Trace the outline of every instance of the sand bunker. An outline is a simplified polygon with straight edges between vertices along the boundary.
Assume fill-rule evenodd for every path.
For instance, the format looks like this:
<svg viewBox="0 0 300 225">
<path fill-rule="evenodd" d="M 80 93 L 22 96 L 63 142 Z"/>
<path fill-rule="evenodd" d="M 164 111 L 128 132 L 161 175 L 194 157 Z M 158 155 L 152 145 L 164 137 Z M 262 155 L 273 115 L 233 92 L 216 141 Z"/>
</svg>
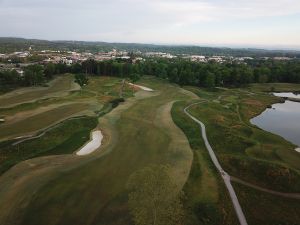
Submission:
<svg viewBox="0 0 300 225">
<path fill-rule="evenodd" d="M 139 88 L 145 91 L 153 92 L 154 90 L 144 86 L 137 85 L 130 83 L 129 84 Z"/>
<path fill-rule="evenodd" d="M 100 147 L 102 142 L 103 136 L 101 131 L 99 130 L 92 132 L 92 140 L 89 142 L 76 153 L 77 155 L 82 156 L 87 155 L 93 152 Z"/>
<path fill-rule="evenodd" d="M 300 153 L 300 147 L 298 148 L 295 149 L 295 150 Z"/>
</svg>

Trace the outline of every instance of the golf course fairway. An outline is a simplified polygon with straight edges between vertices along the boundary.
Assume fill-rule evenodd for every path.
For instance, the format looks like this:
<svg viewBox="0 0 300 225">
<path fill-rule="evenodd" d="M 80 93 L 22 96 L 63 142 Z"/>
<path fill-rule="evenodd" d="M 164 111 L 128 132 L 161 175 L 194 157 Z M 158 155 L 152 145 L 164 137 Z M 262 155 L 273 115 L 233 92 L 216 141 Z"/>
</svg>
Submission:
<svg viewBox="0 0 300 225">
<path fill-rule="evenodd" d="M 64 87 L 52 81 L 52 93 L 57 91 L 61 96 L 49 96 L 45 99 L 40 99 L 39 92 L 48 88 L 21 89 L 25 93 L 31 93 L 26 101 L 0 110 L 7 120 L 0 129 L 1 135 L 4 141 L 0 142 L 0 225 L 130 225 L 134 224 L 129 204 L 128 181 L 132 174 L 155 165 L 167 166 L 169 175 L 175 186 L 173 190 L 182 196 L 181 202 L 184 209 L 185 225 L 240 224 L 222 177 L 226 174 L 227 182 L 231 182 L 248 224 L 260 224 L 273 225 L 275 221 L 287 221 L 291 224 L 300 222 L 299 181 L 299 154 L 294 150 L 295 146 L 282 138 L 262 130 L 250 124 L 250 119 L 264 110 L 268 106 L 281 100 L 264 92 L 261 86 L 255 85 L 244 88 L 221 88 L 209 89 L 185 86 L 181 87 L 164 80 L 146 75 L 136 83 L 134 88 L 120 78 L 112 77 L 90 77 L 89 83 L 80 90 L 70 92 L 70 74 L 61 78 L 65 83 Z M 203 132 L 196 121 L 201 121 L 205 126 L 207 140 L 224 171 L 219 174 L 206 148 Z M 8 139 L 30 134 L 34 137 L 14 140 Z M 18 90 L 4 95 L 14 99 L 14 93 L 18 96 Z M 190 118 L 184 111 L 189 106 L 188 111 Z"/>
<path fill-rule="evenodd" d="M 152 78 L 145 78 L 139 83 L 156 91 L 152 92 L 140 91 L 136 93 L 135 97 L 131 98 L 108 114 L 100 118 L 98 128 L 101 128 L 104 137 L 100 152 L 96 151 L 92 154 L 79 158 L 75 153 L 71 155 L 49 156 L 31 159 L 18 164 L 5 173 L 0 178 L 0 225 L 17 224 L 31 225 L 40 224 L 79 224 L 131 224 L 131 217 L 128 210 L 126 184 L 130 175 L 140 169 L 152 164 L 158 164 L 169 165 L 171 169 L 171 177 L 176 183 L 179 191 L 183 188 L 189 174 L 193 158 L 189 143 L 185 135 L 174 123 L 170 114 L 173 103 L 179 100 L 189 100 L 196 97 L 189 92 L 185 92 L 180 88 L 163 81 Z"/>
</svg>

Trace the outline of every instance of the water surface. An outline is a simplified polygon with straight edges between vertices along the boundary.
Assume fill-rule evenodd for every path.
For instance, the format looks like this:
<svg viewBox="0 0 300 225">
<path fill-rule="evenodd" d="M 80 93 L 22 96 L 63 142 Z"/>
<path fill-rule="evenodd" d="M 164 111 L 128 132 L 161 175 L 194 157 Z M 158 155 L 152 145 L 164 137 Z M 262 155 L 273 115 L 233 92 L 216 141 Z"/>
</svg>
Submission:
<svg viewBox="0 0 300 225">
<path fill-rule="evenodd" d="M 285 103 L 274 104 L 270 109 L 266 109 L 263 113 L 256 117 L 250 120 L 251 123 L 259 127 L 264 130 L 268 131 L 281 136 L 288 140 L 296 145 L 300 146 L 300 103 L 296 102 L 289 101 L 285 101 Z"/>
<path fill-rule="evenodd" d="M 300 94 L 298 94 L 290 92 L 284 92 L 280 93 L 273 93 L 274 95 L 278 97 L 282 97 L 295 98 L 300 99 Z"/>
</svg>

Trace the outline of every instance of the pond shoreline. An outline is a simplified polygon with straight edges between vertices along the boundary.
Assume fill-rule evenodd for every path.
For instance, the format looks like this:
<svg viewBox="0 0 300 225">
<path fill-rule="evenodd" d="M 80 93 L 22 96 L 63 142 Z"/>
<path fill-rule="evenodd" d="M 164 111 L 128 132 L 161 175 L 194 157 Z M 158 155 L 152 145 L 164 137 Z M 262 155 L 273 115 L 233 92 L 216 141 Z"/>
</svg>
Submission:
<svg viewBox="0 0 300 225">
<path fill-rule="evenodd" d="M 300 103 L 300 99 L 296 98 L 286 97 L 288 98 L 283 98 L 290 101 L 291 101 Z"/>
<path fill-rule="evenodd" d="M 279 93 L 271 93 L 275 96 L 282 101 L 274 103 L 259 114 L 252 118 L 250 121 L 251 124 L 256 126 L 263 130 L 277 135 L 283 138 L 297 147 L 294 150 L 300 153 L 300 144 L 298 136 L 296 135 L 300 133 L 300 128 L 299 123 L 295 123 L 295 121 L 300 121 L 299 114 L 300 116 L 300 105 L 297 103 L 300 103 L 300 96 L 295 95 L 296 98 L 292 97 L 288 97 L 287 95 L 294 95 L 293 93 L 285 92 L 282 97 Z"/>
</svg>

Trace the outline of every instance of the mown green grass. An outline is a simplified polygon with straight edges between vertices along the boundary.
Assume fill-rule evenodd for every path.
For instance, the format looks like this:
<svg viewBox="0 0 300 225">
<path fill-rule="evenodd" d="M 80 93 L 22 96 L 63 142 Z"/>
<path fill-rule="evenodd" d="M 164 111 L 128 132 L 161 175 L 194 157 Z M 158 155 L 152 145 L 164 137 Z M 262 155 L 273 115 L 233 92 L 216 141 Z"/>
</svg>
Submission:
<svg viewBox="0 0 300 225">
<path fill-rule="evenodd" d="M 119 99 L 119 95 L 123 79 L 106 77 L 90 77 L 89 85 L 85 86 L 82 91 L 74 91 L 60 97 L 49 97 L 40 99 L 44 94 L 41 95 L 41 89 L 34 89 L 29 92 L 31 97 L 30 102 L 24 102 L 11 107 L 0 108 L 0 114 L 1 118 L 9 117 L 13 119 L 18 113 L 20 121 L 13 123 L 3 123 L 0 127 L 0 139 L 2 140 L 28 134 L 44 128 L 73 114 L 81 111 L 85 111 L 86 115 L 98 114 L 100 112 L 109 111 L 113 108 L 111 104 L 115 100 Z M 67 91 L 73 78 L 72 74 L 59 78 L 60 83 L 54 80 L 52 85 L 49 89 L 53 92 L 62 90 L 62 85 L 65 85 L 65 89 Z M 125 99 L 133 96 L 134 92 L 127 84 L 123 91 L 123 96 Z M 50 107 L 50 109 L 46 112 L 37 113 L 41 107 Z M 33 113 L 37 115 L 32 116 L 20 115 L 22 112 L 27 113 L 35 112 Z M 16 93 L 16 96 L 12 96 L 12 98 L 20 95 Z"/>
<path fill-rule="evenodd" d="M 258 92 L 289 92 L 300 91 L 300 84 L 284 83 L 266 83 L 262 84 L 253 84 L 249 87 L 247 88 L 251 91 Z"/>
<path fill-rule="evenodd" d="M 34 132 L 49 126 L 56 123 L 56 122 L 69 117 L 84 110 L 88 108 L 88 104 L 80 103 L 73 104 L 66 105 L 53 109 L 47 111 L 30 117 L 24 120 L 21 120 L 17 122 L 9 124 L 4 123 L 0 127 L 0 138 L 2 140 L 19 136 L 25 135 L 29 133 Z"/>
<path fill-rule="evenodd" d="M 91 93 L 95 95 L 100 101 L 105 101 L 108 99 L 110 100 L 116 97 L 120 97 L 120 90 L 122 86 L 122 83 L 123 79 L 114 77 L 90 77 L 89 80 L 89 84 L 83 88 L 82 94 L 85 95 L 89 93 L 91 94 Z M 133 97 L 134 92 L 135 92 L 130 86 L 126 84 L 124 87 L 123 94 L 123 98 L 126 98 Z"/>
<path fill-rule="evenodd" d="M 186 160 L 184 155 L 180 156 L 169 147 L 173 138 L 165 127 L 163 126 L 164 120 L 160 121 L 158 113 L 159 109 L 169 103 L 175 100 L 186 99 L 188 97 L 180 93 L 178 88 L 154 79 L 146 79 L 141 82 L 146 85 L 159 91 L 156 93 L 142 94 L 150 97 L 132 100 L 134 104 L 119 113 L 108 114 L 107 120 L 112 124 L 116 133 L 113 138 L 109 149 L 102 149 L 103 156 L 95 159 L 87 164 L 63 174 L 59 174 L 57 178 L 51 181 L 36 193 L 29 205 L 26 209 L 23 224 L 87 224 L 132 224 L 131 217 L 128 209 L 126 184 L 129 176 L 137 170 L 152 164 L 169 164 L 176 167 L 177 163 L 180 165 L 182 160 Z M 186 175 L 183 174 L 176 174 L 176 178 Z M 181 138 L 186 141 L 186 137 L 182 134 Z M 100 123 L 100 127 L 104 125 Z"/>
<path fill-rule="evenodd" d="M 39 107 L 47 106 L 51 104 L 55 104 L 62 103 L 68 101 L 61 98 L 50 98 L 48 99 L 43 99 L 32 102 L 20 104 L 13 107 L 1 108 L 0 109 L 0 114 L 3 115 L 7 116 L 9 115 L 13 115 L 17 113 L 22 111 L 26 111 L 35 109 Z"/>
<path fill-rule="evenodd" d="M 117 91 L 120 87 L 121 83 L 120 79 L 116 78 L 95 77 L 91 79 L 91 85 L 86 86 L 84 92 L 76 92 L 72 93 L 68 96 L 51 98 L 47 99 L 42 99 L 32 102 L 17 105 L 13 107 L 0 109 L 1 115 L 13 115 L 20 112 L 37 109 L 43 107 L 53 104 L 72 102 L 76 103 L 53 109 L 43 113 L 38 114 L 6 127 L 4 122 L 0 128 L 1 133 L 0 137 L 25 134 L 29 132 L 41 129 L 67 116 L 86 109 L 88 105 L 75 102 L 81 99 L 87 97 L 91 90 L 99 94 L 99 101 L 104 103 L 103 109 L 94 112 L 101 116 L 108 113 L 117 106 L 119 101 Z M 43 136 L 39 138 L 24 142 L 16 146 L 10 145 L 16 141 L 9 141 L 1 142 L 0 149 L 1 154 L 0 169 L 0 173 L 4 172 L 12 166 L 21 161 L 40 156 L 62 154 L 68 154 L 72 153 L 82 145 L 89 139 L 90 131 L 95 127 L 97 123 L 95 118 L 83 118 L 81 119 L 74 119 L 63 122 L 57 125 Z M 63 90 L 63 85 L 67 85 L 64 88 L 68 88 L 69 82 L 53 83 L 54 86 L 50 88 L 50 91 L 58 91 Z M 127 87 L 124 91 L 126 97 L 132 96 L 132 91 Z M 92 93 L 89 98 L 92 98 L 96 95 Z M 112 94 L 106 96 L 105 97 L 104 93 Z M 69 81 L 69 76 L 67 80 Z"/>
<path fill-rule="evenodd" d="M 263 111 L 270 105 L 281 100 L 269 94 L 258 92 L 250 93 L 242 89 L 223 89 L 218 92 L 213 92 L 202 89 L 196 90 L 188 87 L 188 89 L 194 92 L 203 100 L 207 100 L 206 102 L 193 107 L 189 110 L 195 117 L 204 122 L 207 128 L 207 132 L 208 138 L 219 159 L 223 167 L 230 175 L 235 176 L 250 183 L 273 190 L 285 192 L 300 192 L 300 155 L 294 150 L 295 146 L 279 136 L 266 132 L 250 124 L 249 120 Z M 246 216 L 249 224 L 299 224 L 299 201 L 281 198 L 254 190 L 235 184 L 234 186 L 237 190 L 239 199 L 242 207 L 246 212 Z M 277 88 L 283 91 L 296 86 L 294 85 L 278 85 Z M 263 91 L 261 86 L 258 86 L 256 91 Z M 190 135 L 193 135 L 192 129 L 190 127 Z M 186 133 L 189 137 L 189 132 Z"/>
<path fill-rule="evenodd" d="M 25 89 L 13 91 L 14 92 L 8 93 L 11 95 L 6 97 L 4 96 L 0 98 L 0 104 L 2 108 L 8 105 L 11 105 L 18 104 L 26 102 L 35 101 L 36 99 L 40 99 L 48 95 L 66 91 L 70 90 L 72 86 L 74 79 L 72 75 L 64 75 L 50 82 L 50 86 L 42 88 L 43 87 L 30 88 L 26 88 L 30 91 L 24 91 Z"/>
<path fill-rule="evenodd" d="M 62 123 L 58 125 L 54 128 L 46 132 L 43 136 L 39 138 L 26 141 L 21 143 L 17 145 L 11 145 L 16 141 L 8 141 L 0 143 L 0 174 L 1 174 L 17 163 L 35 157 L 49 155 L 68 154 L 72 153 L 89 140 L 90 136 L 90 131 L 97 126 L 97 119 L 92 117 L 87 117 L 85 118 L 81 118 L 69 120 Z"/>
<path fill-rule="evenodd" d="M 280 191 L 295 192 L 300 191 L 300 176 L 299 172 L 300 158 L 296 151 L 294 151 L 295 146 L 278 136 L 261 130 L 256 127 L 251 125 L 249 119 L 263 111 L 269 104 L 276 102 L 277 98 L 267 95 L 249 95 L 237 90 L 229 90 L 229 94 L 223 91 L 220 103 L 209 101 L 193 107 L 189 111 L 207 125 L 208 137 L 224 168 L 230 174 L 245 179 L 259 185 Z M 229 101 L 232 105 L 228 108 L 224 107 Z M 220 96 L 218 93 L 210 93 L 214 94 L 216 99 Z"/>
<path fill-rule="evenodd" d="M 91 85 L 86 86 L 82 92 L 78 91 L 71 93 L 67 96 L 33 100 L 37 97 L 41 98 L 40 94 L 52 93 L 68 89 L 74 77 L 69 75 L 58 80 L 54 80 L 51 87 L 42 93 L 39 89 L 33 90 L 26 94 L 26 99 L 32 102 L 20 104 L 9 108 L 0 108 L 0 114 L 6 116 L 13 116 L 17 113 L 33 110 L 37 110 L 41 107 L 46 107 L 52 104 L 71 103 L 71 104 L 58 107 L 35 115 L 24 119 L 10 125 L 3 123 L 0 127 L 1 139 L 23 135 L 45 128 L 73 114 L 89 108 L 89 105 L 84 103 L 82 99 L 89 101 L 95 99 L 95 106 L 100 106 L 104 105 L 102 109 L 94 112 L 99 116 L 102 116 L 109 112 L 118 105 L 118 90 L 121 85 L 121 80 L 117 78 L 97 77 L 91 78 Z M 84 118 L 65 121 L 56 125 L 43 136 L 39 138 L 24 142 L 16 146 L 10 145 L 15 141 L 7 141 L 1 142 L 0 149 L 0 173 L 4 172 L 12 166 L 21 161 L 40 156 L 62 154 L 68 154 L 73 152 L 86 142 L 89 138 L 90 132 L 97 124 L 95 118 Z M 127 86 L 124 91 L 126 97 L 132 96 L 132 91 Z M 106 96 L 104 93 L 112 94 Z M 96 99 L 96 94 L 99 94 Z M 94 91 L 94 93 L 89 92 Z"/>
<path fill-rule="evenodd" d="M 138 98 L 131 106 L 116 114 L 112 113 L 107 118 L 109 126 L 101 120 L 99 126 L 108 129 L 112 129 L 111 144 L 105 148 L 92 160 L 64 172 L 59 171 L 40 189 L 35 192 L 26 209 L 13 209 L 25 217 L 19 218 L 23 225 L 48 224 L 112 224 L 116 225 L 132 224 L 131 216 L 128 209 L 126 184 L 129 176 L 137 170 L 152 164 L 169 164 L 173 166 L 180 165 L 179 161 L 185 159 L 185 155 L 179 155 L 171 151 L 170 146 L 172 138 L 168 129 L 162 126 L 163 122 L 158 115 L 159 108 L 170 102 L 179 100 L 172 109 L 172 116 L 174 121 L 185 133 L 193 150 L 194 157 L 192 167 L 187 182 L 184 187 L 186 198 L 184 203 L 188 214 L 186 225 L 203 224 L 237 224 L 237 220 L 223 183 L 211 162 L 202 141 L 199 126 L 183 113 L 183 109 L 189 102 L 190 98 L 182 94 L 178 88 L 163 81 L 147 77 L 141 81 L 141 84 L 157 90 L 150 98 Z M 249 123 L 249 118 L 261 112 L 268 105 L 278 99 L 264 94 L 251 96 L 242 90 L 230 89 L 216 89 L 212 91 L 198 88 L 187 88 L 209 102 L 192 108 L 190 112 L 207 125 L 209 139 L 223 166 L 228 172 L 249 182 L 273 189 L 288 191 L 298 190 L 298 170 L 299 162 L 296 154 L 292 150 L 293 146 L 281 138 L 258 129 Z M 31 157 L 55 154 L 71 153 L 85 142 L 92 127 L 92 122 L 86 125 L 59 130 L 47 139 L 48 134 L 41 138 L 23 143 L 30 153 L 35 153 Z M 90 84 L 82 90 L 66 97 L 71 101 L 96 99 L 97 104 L 101 104 L 105 106 L 101 111 L 107 113 L 112 109 L 112 105 L 107 103 L 118 97 L 121 79 L 115 78 L 101 78 L 96 77 L 90 79 Z M 252 210 L 256 217 L 252 221 L 262 221 L 261 208 L 248 204 L 245 210 Z M 126 87 L 124 97 L 129 98 L 133 93 L 131 87 Z M 246 191 L 242 201 L 252 201 L 252 195 Z M 12 154 L 19 160 L 25 160 L 13 150 Z M 283 205 L 270 207 L 275 212 Z M 263 205 L 268 208 L 272 198 Z M 32 182 L 38 182 L 39 178 L 35 177 Z M 183 174 L 177 174 L 179 180 Z M 283 214 L 277 218 L 283 219 Z M 98 116 L 103 114 L 97 111 Z"/>
<path fill-rule="evenodd" d="M 249 225 L 295 225 L 300 224 L 300 203 L 299 199 L 292 199 L 276 196 L 263 192 L 258 191 L 240 184 L 233 183 L 234 188 L 236 191 L 239 201 L 243 208 L 247 221 Z"/>
<path fill-rule="evenodd" d="M 60 97 L 52 97 L 40 99 L 32 98 L 30 102 L 23 103 L 12 107 L 0 107 L 0 115 L 12 115 L 21 111 L 25 111 L 32 110 L 36 109 L 40 107 L 44 107 L 52 104 L 56 104 L 70 102 L 75 102 L 87 100 L 94 100 L 100 103 L 105 103 L 116 98 L 119 98 L 119 94 L 122 80 L 117 78 L 105 77 L 90 77 L 89 85 L 85 86 L 82 91 L 73 91 L 66 96 Z M 124 96 L 122 97 L 127 98 L 132 97 L 134 92 L 133 93 L 132 89 L 126 84 L 123 92 Z"/>
</svg>

